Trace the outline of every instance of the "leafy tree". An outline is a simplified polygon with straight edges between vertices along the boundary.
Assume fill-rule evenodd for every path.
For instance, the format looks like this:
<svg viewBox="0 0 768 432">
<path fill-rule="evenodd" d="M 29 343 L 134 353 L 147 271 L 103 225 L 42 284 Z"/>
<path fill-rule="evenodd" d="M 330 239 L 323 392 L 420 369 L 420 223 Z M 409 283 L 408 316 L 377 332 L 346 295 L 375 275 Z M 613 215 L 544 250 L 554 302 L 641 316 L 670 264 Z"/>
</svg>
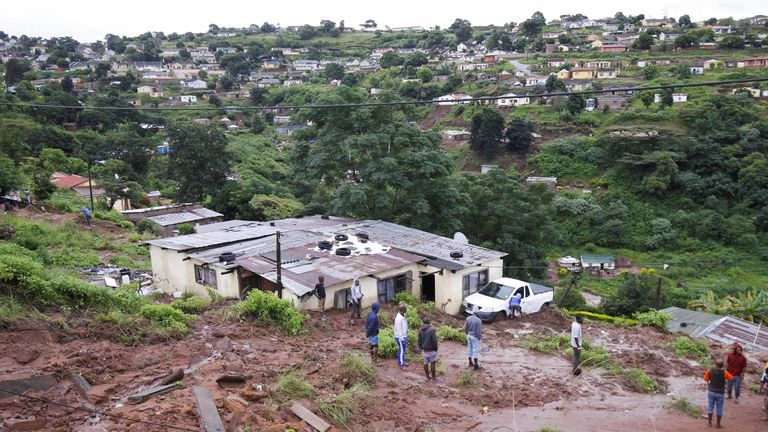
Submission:
<svg viewBox="0 0 768 432">
<path fill-rule="evenodd" d="M 298 200 L 271 195 L 258 194 L 253 196 L 249 203 L 256 215 L 256 220 L 273 220 L 293 217 L 301 215 L 303 206 Z"/>
<path fill-rule="evenodd" d="M 639 93 L 639 97 L 644 106 L 648 109 L 654 101 L 654 94 L 650 91 L 644 91 Z"/>
<path fill-rule="evenodd" d="M 575 116 L 585 109 L 586 102 L 583 96 L 579 94 L 571 94 L 568 98 L 566 105 L 566 110 Z"/>
<path fill-rule="evenodd" d="M 471 24 L 468 20 L 457 18 L 454 22 L 449 28 L 450 31 L 453 32 L 456 37 L 458 43 L 467 41 L 471 38 L 472 34 L 472 28 Z"/>
<path fill-rule="evenodd" d="M 647 64 L 643 69 L 642 71 L 643 75 L 646 80 L 652 80 L 658 77 L 659 73 L 658 69 L 655 65 L 651 64 Z"/>
<path fill-rule="evenodd" d="M 95 66 L 94 76 L 96 80 L 102 81 L 106 79 L 111 71 L 111 63 L 104 63 L 100 62 Z"/>
<path fill-rule="evenodd" d="M 691 17 L 687 14 L 680 16 L 677 22 L 677 23 L 680 28 L 692 28 L 696 26 L 691 22 Z"/>
<path fill-rule="evenodd" d="M 345 73 L 344 67 L 340 64 L 336 63 L 331 63 L 326 65 L 323 74 L 327 79 L 332 80 L 340 80 L 344 77 Z"/>
<path fill-rule="evenodd" d="M 17 167 L 13 160 L 8 157 L 4 154 L 0 152 L 0 197 L 12 191 L 19 189 L 22 185 L 22 180 Z"/>
<path fill-rule="evenodd" d="M 321 20 L 320 25 L 320 32 L 325 34 L 329 34 L 334 30 L 336 29 L 336 23 L 332 21 L 328 20 Z"/>
<path fill-rule="evenodd" d="M 698 46 L 699 42 L 697 38 L 689 33 L 685 33 L 674 40 L 674 46 L 677 48 L 688 48 Z"/>
<path fill-rule="evenodd" d="M 380 64 L 383 69 L 387 69 L 395 66 L 399 66 L 404 64 L 405 59 L 397 55 L 394 51 L 386 51 L 380 59 Z"/>
<path fill-rule="evenodd" d="M 711 18 L 705 21 L 705 23 L 706 25 L 713 26 L 717 24 L 718 20 L 717 18 Z"/>
<path fill-rule="evenodd" d="M 307 40 L 312 38 L 316 36 L 317 32 L 315 28 L 308 24 L 304 24 L 306 25 L 301 26 L 298 31 L 298 35 L 301 40 Z"/>
<path fill-rule="evenodd" d="M 646 32 L 641 32 L 638 37 L 633 44 L 633 49 L 644 50 L 649 50 L 653 44 L 654 44 L 655 40 L 652 35 Z"/>
<path fill-rule="evenodd" d="M 265 102 L 266 91 L 262 88 L 253 88 L 250 93 L 249 98 L 249 102 L 254 106 L 262 106 Z"/>
<path fill-rule="evenodd" d="M 411 66 L 417 68 L 425 65 L 429 62 L 427 56 L 423 53 L 419 52 L 415 52 L 408 55 L 405 60 L 403 64 L 405 66 Z"/>
<path fill-rule="evenodd" d="M 260 27 L 260 31 L 263 33 L 273 33 L 276 31 L 276 27 L 268 22 L 264 22 Z"/>
<path fill-rule="evenodd" d="M 171 123 L 166 130 L 170 148 L 167 177 L 176 182 L 175 199 L 180 202 L 201 201 L 207 196 L 215 196 L 226 182 L 226 177 L 229 170 L 228 163 L 228 156 L 226 152 L 227 140 L 224 134 L 220 129 L 189 122 Z"/>
<path fill-rule="evenodd" d="M 159 145 L 159 141 L 155 135 L 146 136 L 137 124 L 124 124 L 117 129 L 107 133 L 104 140 L 104 146 L 100 153 L 100 157 L 107 159 L 115 159 L 124 162 L 132 171 L 136 175 L 130 175 L 131 179 L 138 180 L 147 172 L 149 163 L 156 146 Z"/>
<path fill-rule="evenodd" d="M 369 19 L 359 26 L 365 29 L 376 29 L 377 27 L 377 23 L 372 19 Z"/>
<path fill-rule="evenodd" d="M 472 116 L 470 130 L 471 133 L 469 142 L 472 149 L 477 153 L 481 155 L 487 160 L 493 159 L 496 155 L 503 134 L 504 126 L 504 120 L 500 113 L 494 109 L 488 107 L 484 107 Z"/>
<path fill-rule="evenodd" d="M 535 12 L 530 19 L 524 21 L 521 25 L 521 30 L 524 35 L 528 37 L 534 37 L 540 34 L 546 24 L 546 20 L 541 12 Z"/>
<path fill-rule="evenodd" d="M 556 75 L 549 75 L 545 82 L 545 92 L 550 93 L 557 91 L 566 91 L 566 86 L 562 81 L 558 79 Z"/>
<path fill-rule="evenodd" d="M 687 79 L 691 77 L 690 65 L 686 63 L 682 63 L 677 67 L 676 72 L 676 74 L 678 78 L 682 80 Z"/>
<path fill-rule="evenodd" d="M 504 133 L 504 136 L 507 140 L 507 149 L 512 152 L 525 153 L 533 142 L 533 124 L 521 117 L 514 117 Z"/>
<path fill-rule="evenodd" d="M 621 284 L 615 296 L 603 300 L 602 307 L 605 312 L 611 315 L 621 315 L 630 316 L 637 312 L 645 312 L 657 306 L 655 296 L 658 279 L 651 275 L 637 275 L 624 273 L 621 279 Z M 662 305 L 665 299 L 662 296 Z M 662 295 L 667 294 L 663 290 Z"/>
<path fill-rule="evenodd" d="M 31 70 L 31 66 L 28 61 L 23 59 L 11 58 L 5 64 L 5 82 L 7 86 L 11 86 L 17 83 L 23 79 L 24 74 Z"/>
<path fill-rule="evenodd" d="M 663 88 L 660 94 L 661 98 L 659 104 L 660 109 L 663 109 L 665 107 L 671 107 L 674 101 L 673 98 L 673 88 Z"/>
<path fill-rule="evenodd" d="M 718 48 L 725 49 L 743 49 L 745 46 L 745 40 L 741 37 L 734 35 L 726 35 L 722 40 L 717 43 Z"/>
</svg>

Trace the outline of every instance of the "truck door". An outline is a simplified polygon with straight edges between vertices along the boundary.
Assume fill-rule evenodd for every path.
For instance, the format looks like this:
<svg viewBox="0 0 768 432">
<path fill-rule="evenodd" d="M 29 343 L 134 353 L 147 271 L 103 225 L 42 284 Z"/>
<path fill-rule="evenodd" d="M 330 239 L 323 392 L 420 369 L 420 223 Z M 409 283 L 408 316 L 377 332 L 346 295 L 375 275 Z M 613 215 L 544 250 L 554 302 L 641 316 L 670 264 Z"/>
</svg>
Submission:
<svg viewBox="0 0 768 432">
<path fill-rule="evenodd" d="M 528 284 L 521 288 L 523 297 L 522 296 L 521 305 L 522 313 L 525 314 L 533 313 L 538 310 L 535 304 L 534 305 L 535 299 L 531 294 L 531 291 Z"/>
</svg>

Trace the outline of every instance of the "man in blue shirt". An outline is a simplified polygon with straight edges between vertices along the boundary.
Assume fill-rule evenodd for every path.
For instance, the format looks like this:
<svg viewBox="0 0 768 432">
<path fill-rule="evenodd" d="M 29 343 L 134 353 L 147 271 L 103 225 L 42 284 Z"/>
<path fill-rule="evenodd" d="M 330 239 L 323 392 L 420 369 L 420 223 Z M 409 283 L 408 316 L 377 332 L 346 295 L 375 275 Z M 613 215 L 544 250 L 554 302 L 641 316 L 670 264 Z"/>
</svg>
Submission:
<svg viewBox="0 0 768 432">
<path fill-rule="evenodd" d="M 509 309 L 510 311 L 509 316 L 513 319 L 515 316 L 515 311 L 517 311 L 522 318 L 521 299 L 521 294 L 517 293 L 510 298 L 509 303 Z"/>
<path fill-rule="evenodd" d="M 92 226 L 91 221 L 92 213 L 85 207 L 84 207 L 79 211 L 84 214 L 85 220 L 86 222 L 89 227 Z"/>
<path fill-rule="evenodd" d="M 370 354 L 374 364 L 378 363 L 376 359 L 378 352 L 379 318 L 378 319 L 379 304 L 375 301 L 371 307 L 371 312 L 368 314 L 365 327 L 366 335 L 368 339 L 370 347 Z"/>
</svg>

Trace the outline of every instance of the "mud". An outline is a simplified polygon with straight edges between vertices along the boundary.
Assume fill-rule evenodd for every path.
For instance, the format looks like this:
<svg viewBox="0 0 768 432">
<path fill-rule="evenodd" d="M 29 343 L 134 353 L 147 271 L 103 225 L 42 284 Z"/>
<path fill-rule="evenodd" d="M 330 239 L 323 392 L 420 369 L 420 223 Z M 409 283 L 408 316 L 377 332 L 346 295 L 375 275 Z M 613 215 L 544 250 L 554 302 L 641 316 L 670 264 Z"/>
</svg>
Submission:
<svg viewBox="0 0 768 432">
<path fill-rule="evenodd" d="M 51 374 L 62 380 L 49 391 L 30 391 L 26 394 L 73 407 L 89 407 L 126 418 L 199 430 L 199 420 L 191 386 L 203 386 L 211 391 L 228 432 L 250 426 L 253 431 L 294 429 L 309 430 L 288 409 L 289 405 L 264 396 L 282 373 L 297 369 L 303 370 L 321 398 L 344 390 L 343 374 L 338 365 L 346 351 L 367 351 L 362 322 L 350 326 L 345 312 L 332 311 L 324 324 L 313 315 L 306 333 L 292 338 L 261 324 L 226 321 L 218 311 L 210 311 L 194 323 L 191 333 L 183 340 L 152 340 L 135 347 L 121 345 L 115 336 L 117 329 L 89 324 L 88 318 L 68 319 L 71 327 L 65 329 L 30 320 L 17 323 L 13 328 L 0 333 L 0 381 Z M 666 385 L 668 394 L 647 395 L 632 391 L 624 382 L 600 369 L 588 369 L 579 378 L 570 378 L 570 360 L 564 355 L 543 355 L 516 346 L 516 341 L 527 333 L 566 334 L 570 323 L 552 310 L 537 315 L 485 325 L 480 363 L 485 368 L 475 373 L 476 387 L 458 387 L 456 381 L 467 365 L 466 348 L 457 342 L 442 342 L 439 353 L 444 371 L 436 383 L 425 381 L 421 365 L 413 361 L 404 372 L 390 359 L 378 366 L 379 379 L 360 415 L 339 430 L 364 431 L 377 430 L 390 431 L 399 426 L 408 431 L 488 431 L 501 426 L 520 431 L 532 431 L 549 425 L 567 431 L 612 430 L 703 430 L 703 421 L 668 411 L 666 404 L 674 397 L 685 396 L 703 410 L 705 398 L 702 368 L 663 349 L 675 337 L 644 328 L 618 328 L 599 323 L 585 323 L 584 336 L 610 350 L 613 359 L 626 367 L 639 367 Z M 45 421 L 44 431 L 162 431 L 165 427 L 88 413 L 44 402 L 14 397 L 0 400 L 0 431 L 17 421 Z M 734 431 L 760 430 L 760 397 L 745 391 L 741 405 L 727 404 L 724 425 Z M 128 396 L 149 388 L 179 368 L 185 371 L 179 388 L 132 406 L 127 402 Z M 73 373 L 82 374 L 92 386 L 85 399 L 68 377 Z M 241 387 L 219 387 L 216 379 L 232 374 L 247 378 Z M 436 313 L 433 323 L 461 326 L 461 319 Z M 301 400 L 308 409 L 318 412 L 314 400 Z"/>
</svg>

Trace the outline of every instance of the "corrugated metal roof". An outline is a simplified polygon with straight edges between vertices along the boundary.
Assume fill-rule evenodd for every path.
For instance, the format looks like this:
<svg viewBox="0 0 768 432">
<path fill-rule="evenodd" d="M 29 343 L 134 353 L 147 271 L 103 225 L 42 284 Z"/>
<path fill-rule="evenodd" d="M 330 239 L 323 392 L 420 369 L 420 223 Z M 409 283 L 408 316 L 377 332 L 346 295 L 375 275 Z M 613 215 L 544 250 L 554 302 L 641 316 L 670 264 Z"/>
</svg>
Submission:
<svg viewBox="0 0 768 432">
<path fill-rule="evenodd" d="M 160 215 L 147 217 L 146 219 L 156 224 L 164 227 L 167 226 L 193 222 L 201 220 L 205 218 L 191 212 L 184 211 L 182 212 Z"/>
<path fill-rule="evenodd" d="M 235 254 L 237 263 L 241 260 L 251 256 L 270 254 L 274 255 L 276 248 L 275 234 L 259 237 L 259 238 L 225 245 L 188 254 L 190 258 L 211 264 L 220 262 L 218 260 L 219 255 L 229 252 Z M 281 249 L 283 252 L 281 259 L 285 263 L 287 255 L 285 253 L 286 248 L 293 248 L 326 239 L 322 234 L 305 231 L 290 231 L 281 234 Z M 305 251 L 300 258 L 306 256 Z"/>
<path fill-rule="evenodd" d="M 276 232 L 276 228 L 268 225 L 262 225 L 254 223 L 224 230 L 153 240 L 146 243 L 166 249 L 182 251 L 197 249 L 208 248 L 221 245 L 221 246 L 272 235 Z"/>
<path fill-rule="evenodd" d="M 361 232 L 368 234 L 371 240 L 382 244 L 387 245 L 412 253 L 424 256 L 429 259 L 431 265 L 452 270 L 459 270 L 463 268 L 482 264 L 490 260 L 501 258 L 507 255 L 506 253 L 468 244 L 449 238 L 388 222 L 366 220 L 359 223 L 336 227 L 335 233 L 341 233 L 352 235 Z M 451 258 L 451 252 L 461 252 L 463 256 L 459 258 Z"/>
<path fill-rule="evenodd" d="M 671 317 L 668 326 L 669 331 L 674 332 L 684 332 L 694 337 L 704 337 L 706 331 L 711 326 L 725 317 L 713 314 L 674 307 L 670 307 L 660 310 Z"/>
<path fill-rule="evenodd" d="M 230 220 L 228 221 L 219 222 L 203 225 L 198 226 L 200 227 L 196 227 L 196 233 L 203 233 L 217 231 L 236 227 L 244 225 L 251 224 L 252 222 L 241 220 Z"/>
<path fill-rule="evenodd" d="M 682 331 L 694 337 L 701 337 L 713 340 L 728 345 L 737 342 L 747 349 L 757 350 L 768 353 L 768 330 L 760 325 L 731 316 L 724 316 L 674 307 L 670 307 L 660 311 L 670 315 L 671 319 L 667 328 L 672 332 Z"/>
<path fill-rule="evenodd" d="M 589 263 L 614 263 L 616 259 L 612 256 L 590 255 L 581 255 L 581 261 Z"/>
</svg>

